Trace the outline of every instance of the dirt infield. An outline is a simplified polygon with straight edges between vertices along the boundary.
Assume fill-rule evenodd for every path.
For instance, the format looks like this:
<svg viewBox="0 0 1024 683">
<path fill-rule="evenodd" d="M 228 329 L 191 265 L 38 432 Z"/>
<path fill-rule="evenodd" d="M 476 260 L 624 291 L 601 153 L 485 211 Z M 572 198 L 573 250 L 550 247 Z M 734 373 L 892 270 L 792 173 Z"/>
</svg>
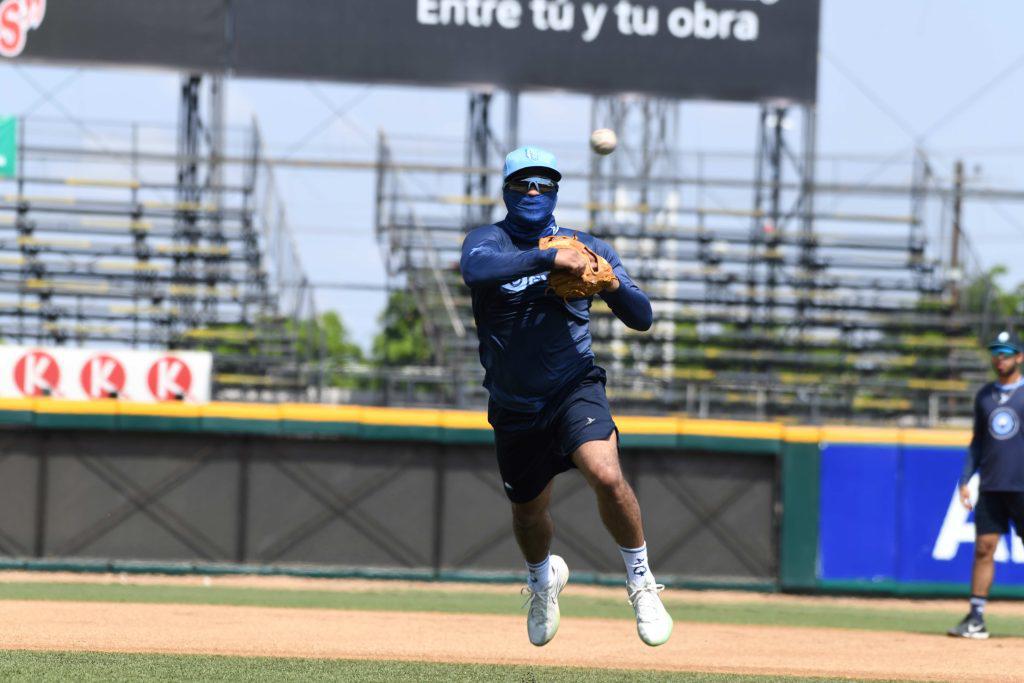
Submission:
<svg viewBox="0 0 1024 683">
<path fill-rule="evenodd" d="M 254 656 L 377 659 L 649 669 L 835 677 L 984 681 L 1010 680 L 1021 669 L 1022 647 L 1017 641 L 978 643 L 917 634 L 826 629 L 677 623 L 673 640 L 659 649 L 646 648 L 637 638 L 631 621 L 565 617 L 557 639 L 543 649 L 528 645 L 523 617 L 187 605 L 87 603 L 6 601 L 0 604 L 0 649 L 208 654 Z"/>
</svg>

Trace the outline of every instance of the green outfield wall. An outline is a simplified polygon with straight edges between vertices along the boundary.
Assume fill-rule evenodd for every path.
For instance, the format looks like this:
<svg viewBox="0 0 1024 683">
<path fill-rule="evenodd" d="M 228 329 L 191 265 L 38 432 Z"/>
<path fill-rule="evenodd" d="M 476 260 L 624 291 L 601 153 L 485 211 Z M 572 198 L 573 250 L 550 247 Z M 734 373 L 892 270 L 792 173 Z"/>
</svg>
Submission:
<svg viewBox="0 0 1024 683">
<path fill-rule="evenodd" d="M 508 513 L 493 460 L 491 431 L 482 412 L 291 404 L 146 404 L 25 399 L 0 401 L 0 567 L 279 572 L 324 575 L 385 575 L 442 578 L 514 578 L 520 561 L 508 529 Z M 698 420 L 677 416 L 619 416 L 624 466 L 642 501 L 649 540 L 658 550 L 659 575 L 681 584 L 809 591 L 899 589 L 899 581 L 824 581 L 821 570 L 822 452 L 831 444 L 852 444 L 854 449 L 882 444 L 955 450 L 963 447 L 969 435 L 956 431 L 792 426 L 773 423 Z M 561 549 L 582 579 L 614 581 L 619 568 L 582 479 L 573 472 L 557 479 L 555 517 Z"/>
</svg>

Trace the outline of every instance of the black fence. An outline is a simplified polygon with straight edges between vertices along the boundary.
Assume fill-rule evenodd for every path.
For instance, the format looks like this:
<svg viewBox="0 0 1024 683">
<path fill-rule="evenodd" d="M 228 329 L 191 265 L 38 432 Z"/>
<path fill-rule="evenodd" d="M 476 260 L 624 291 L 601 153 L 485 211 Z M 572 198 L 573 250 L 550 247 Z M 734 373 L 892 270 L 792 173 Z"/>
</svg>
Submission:
<svg viewBox="0 0 1024 683">
<path fill-rule="evenodd" d="M 441 576 L 478 571 L 519 572 L 523 564 L 512 536 L 508 508 L 490 446 L 478 445 L 267 438 L 247 436 L 28 430 L 0 431 L 0 559 L 60 559 L 71 564 L 92 562 L 197 563 L 376 569 Z M 772 456 L 738 453 L 627 449 L 623 453 L 624 467 L 640 498 L 655 569 L 662 577 L 696 581 L 772 582 L 778 572 L 778 467 Z M 618 574 L 622 569 L 618 551 L 600 523 L 593 494 L 576 471 L 557 478 L 552 512 L 556 526 L 555 551 L 563 555 L 575 573 Z"/>
</svg>

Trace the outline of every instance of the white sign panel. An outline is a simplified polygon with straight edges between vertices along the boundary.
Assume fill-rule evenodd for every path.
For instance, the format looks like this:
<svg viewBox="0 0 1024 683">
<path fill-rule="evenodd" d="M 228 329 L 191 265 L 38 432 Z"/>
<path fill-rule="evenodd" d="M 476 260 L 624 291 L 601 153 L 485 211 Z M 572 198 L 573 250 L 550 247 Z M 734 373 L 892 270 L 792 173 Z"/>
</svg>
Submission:
<svg viewBox="0 0 1024 683">
<path fill-rule="evenodd" d="M 15 398 L 49 396 L 56 398 L 76 400 L 93 400 L 111 398 L 141 402 L 185 401 L 195 403 L 209 402 L 213 356 L 206 352 L 182 352 L 82 349 L 44 347 L 0 346 L 0 398 Z"/>
</svg>

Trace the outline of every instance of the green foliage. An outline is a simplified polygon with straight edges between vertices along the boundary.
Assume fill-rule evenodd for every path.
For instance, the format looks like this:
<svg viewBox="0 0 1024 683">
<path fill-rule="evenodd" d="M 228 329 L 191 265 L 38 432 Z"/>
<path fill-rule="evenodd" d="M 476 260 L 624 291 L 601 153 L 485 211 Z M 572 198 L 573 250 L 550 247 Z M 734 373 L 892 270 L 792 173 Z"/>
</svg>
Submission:
<svg viewBox="0 0 1024 683">
<path fill-rule="evenodd" d="M 998 265 L 979 275 L 967 283 L 963 290 L 962 303 L 967 312 L 979 314 L 989 314 L 994 321 L 1000 322 L 1019 317 L 1024 311 L 1024 283 L 1020 283 L 1008 290 L 1000 283 L 1009 270 L 1004 266 Z"/>
<path fill-rule="evenodd" d="M 345 365 L 363 360 L 363 350 L 351 340 L 350 334 L 339 314 L 335 311 L 327 311 L 313 320 L 305 320 L 297 325 L 289 322 L 289 328 L 294 334 L 297 340 L 297 349 L 301 357 L 310 361 L 321 361 L 326 369 L 325 384 L 332 386 L 346 388 L 351 388 L 360 384 L 357 380 L 345 374 L 343 369 Z"/>
<path fill-rule="evenodd" d="M 339 314 L 335 311 L 329 311 L 320 315 L 315 321 L 307 320 L 294 327 L 299 351 L 302 356 L 308 358 L 316 358 L 319 354 L 325 359 L 336 363 L 355 362 L 363 360 L 363 350 L 351 340 L 350 335 Z"/>
<path fill-rule="evenodd" d="M 386 307 L 379 318 L 381 330 L 373 340 L 372 357 L 374 363 L 383 366 L 412 365 L 429 363 L 431 359 L 431 347 L 425 332 L 422 317 L 410 293 L 402 291 L 395 291 L 390 294 Z"/>
</svg>

